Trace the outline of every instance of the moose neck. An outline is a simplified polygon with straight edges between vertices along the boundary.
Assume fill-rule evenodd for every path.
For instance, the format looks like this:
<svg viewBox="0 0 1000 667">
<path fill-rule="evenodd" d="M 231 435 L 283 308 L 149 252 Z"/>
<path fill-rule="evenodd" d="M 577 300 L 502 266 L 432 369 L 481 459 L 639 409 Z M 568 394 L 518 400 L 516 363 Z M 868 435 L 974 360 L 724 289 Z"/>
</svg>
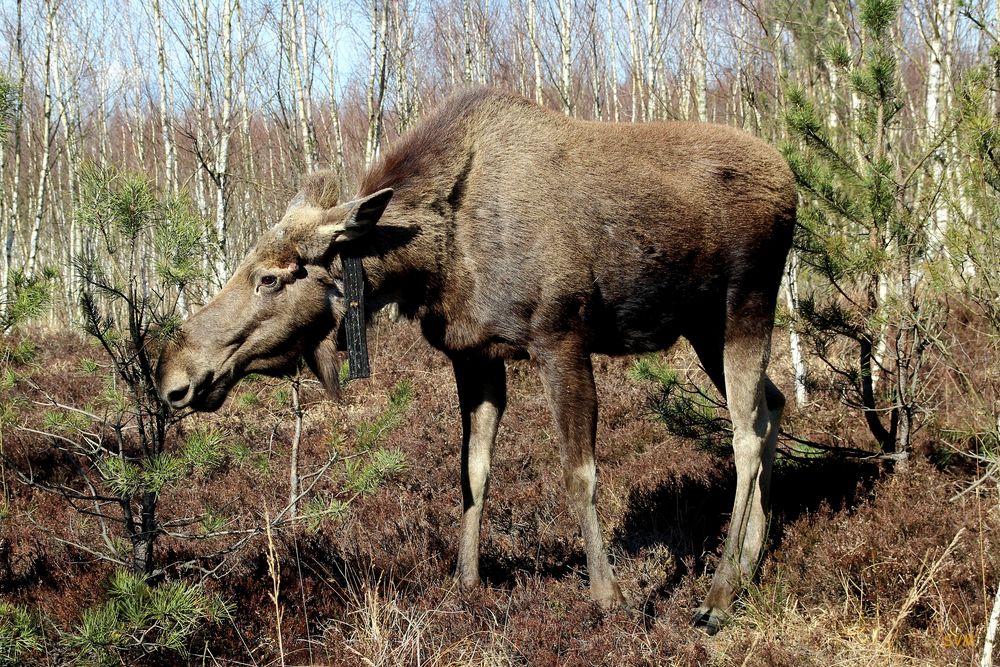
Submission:
<svg viewBox="0 0 1000 667">
<path fill-rule="evenodd" d="M 346 249 L 361 257 L 366 277 L 366 308 L 369 316 L 390 303 L 398 304 L 400 315 L 410 318 L 421 316 L 426 305 L 440 288 L 441 275 L 439 264 L 441 253 L 439 246 L 441 219 L 431 212 L 414 208 L 400 207 L 396 212 L 389 211 L 367 236 L 357 241 L 357 248 Z"/>
<path fill-rule="evenodd" d="M 421 319 L 432 310 L 439 310 L 455 269 L 454 240 L 474 156 L 463 138 L 466 131 L 464 119 L 454 118 L 416 128 L 399 140 L 365 176 L 360 187 L 361 196 L 391 187 L 394 193 L 390 204 L 371 232 L 357 243 L 364 244 L 363 263 L 367 276 L 366 307 L 370 313 L 389 303 L 397 302 L 401 316 Z"/>
</svg>

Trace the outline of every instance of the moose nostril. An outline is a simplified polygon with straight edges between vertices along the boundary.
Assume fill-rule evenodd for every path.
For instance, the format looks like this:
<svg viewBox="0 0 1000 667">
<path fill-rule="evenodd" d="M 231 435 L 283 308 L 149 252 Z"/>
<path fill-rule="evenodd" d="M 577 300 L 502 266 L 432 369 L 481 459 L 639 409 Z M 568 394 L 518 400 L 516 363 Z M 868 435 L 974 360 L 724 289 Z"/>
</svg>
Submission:
<svg viewBox="0 0 1000 667">
<path fill-rule="evenodd" d="M 182 401 L 187 396 L 190 386 L 189 384 L 186 384 L 181 387 L 175 388 L 167 393 L 167 399 L 170 404 L 176 404 Z"/>
</svg>

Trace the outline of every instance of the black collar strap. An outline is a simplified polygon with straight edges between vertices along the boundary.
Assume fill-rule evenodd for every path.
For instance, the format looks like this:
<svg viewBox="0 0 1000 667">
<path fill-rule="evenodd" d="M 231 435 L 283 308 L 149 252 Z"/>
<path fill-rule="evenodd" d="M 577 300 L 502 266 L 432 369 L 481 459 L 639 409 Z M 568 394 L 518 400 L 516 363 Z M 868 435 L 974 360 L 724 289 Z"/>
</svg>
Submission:
<svg viewBox="0 0 1000 667">
<path fill-rule="evenodd" d="M 369 359 L 367 344 L 364 297 L 364 271 L 360 257 L 342 255 L 343 278 L 345 295 L 347 306 L 344 323 L 346 338 L 349 367 L 349 379 L 362 379 L 370 376 Z"/>
</svg>

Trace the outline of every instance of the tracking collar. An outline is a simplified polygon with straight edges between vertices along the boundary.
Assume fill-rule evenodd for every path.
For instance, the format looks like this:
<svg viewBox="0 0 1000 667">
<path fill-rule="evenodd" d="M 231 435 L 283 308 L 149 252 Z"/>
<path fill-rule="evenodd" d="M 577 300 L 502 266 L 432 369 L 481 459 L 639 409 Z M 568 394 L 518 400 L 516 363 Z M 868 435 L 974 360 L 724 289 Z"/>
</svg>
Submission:
<svg viewBox="0 0 1000 667">
<path fill-rule="evenodd" d="M 342 262 L 345 299 L 347 307 L 344 317 L 344 325 L 349 366 L 349 379 L 362 379 L 370 376 L 370 372 L 366 330 L 364 296 L 364 271 L 360 256 L 341 256 Z"/>
</svg>

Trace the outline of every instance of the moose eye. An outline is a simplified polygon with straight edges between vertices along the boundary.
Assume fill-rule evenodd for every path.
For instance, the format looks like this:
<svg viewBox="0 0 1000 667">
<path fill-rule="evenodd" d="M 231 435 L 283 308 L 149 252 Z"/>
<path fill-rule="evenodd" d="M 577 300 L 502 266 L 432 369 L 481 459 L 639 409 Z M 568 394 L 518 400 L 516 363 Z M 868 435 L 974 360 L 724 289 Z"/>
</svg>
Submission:
<svg viewBox="0 0 1000 667">
<path fill-rule="evenodd" d="M 276 285 L 277 281 L 277 277 L 273 275 L 263 275 L 260 279 L 260 285 L 266 287 L 272 287 Z"/>
</svg>

